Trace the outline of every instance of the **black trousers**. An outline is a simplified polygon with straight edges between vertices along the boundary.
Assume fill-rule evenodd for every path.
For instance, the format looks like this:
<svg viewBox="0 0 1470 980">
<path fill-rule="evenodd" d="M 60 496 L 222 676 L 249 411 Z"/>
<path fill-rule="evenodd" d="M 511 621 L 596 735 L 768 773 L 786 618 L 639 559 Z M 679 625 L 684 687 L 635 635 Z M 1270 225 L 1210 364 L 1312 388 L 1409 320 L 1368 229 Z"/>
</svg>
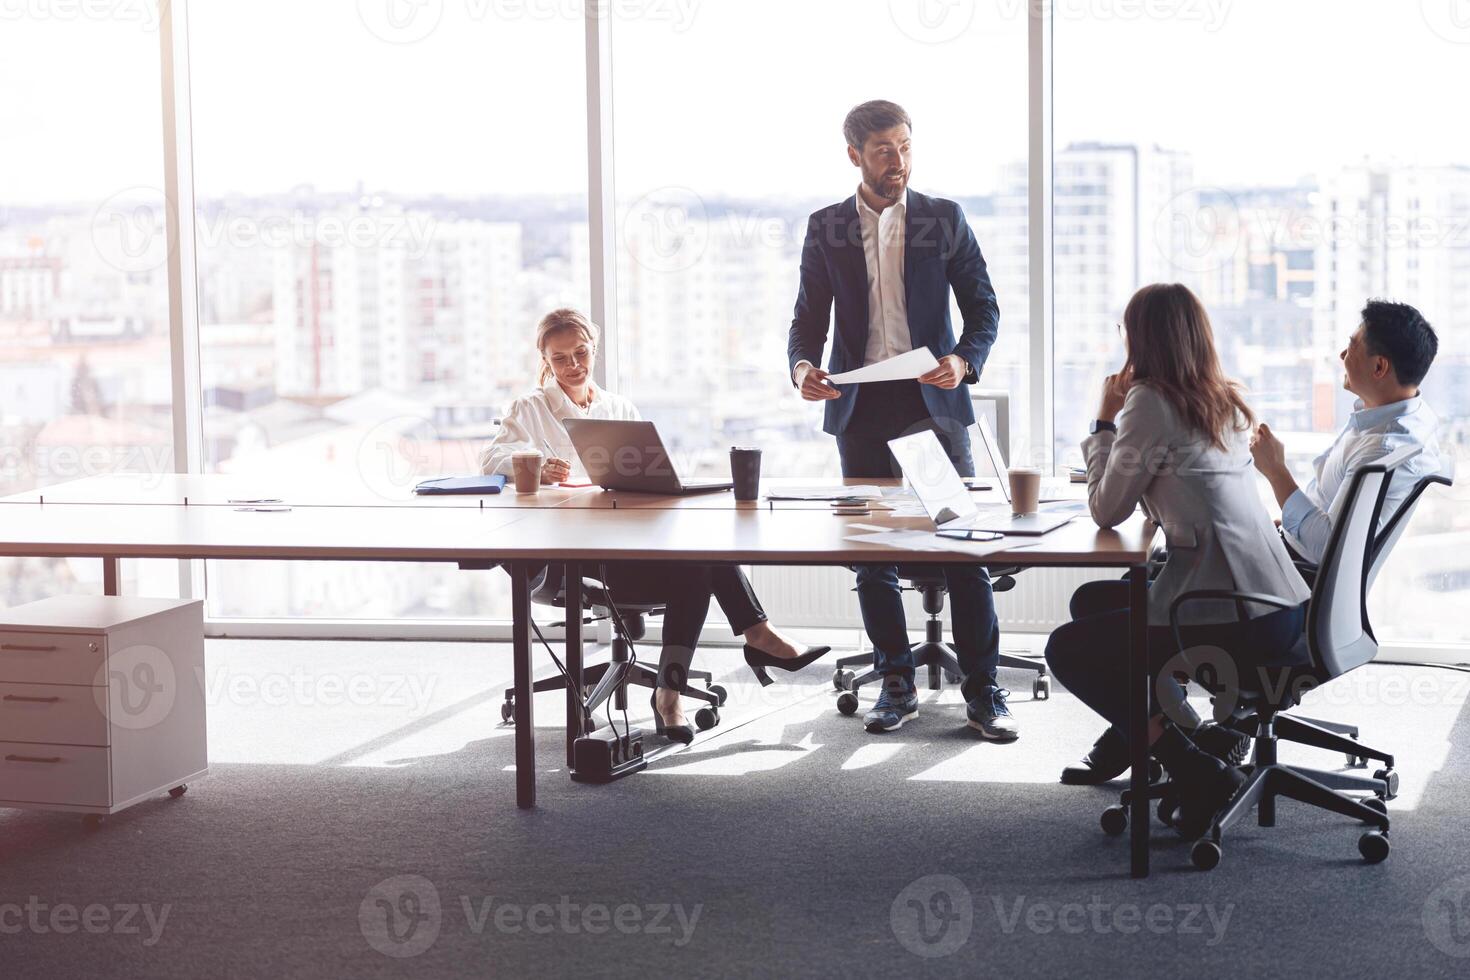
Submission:
<svg viewBox="0 0 1470 980">
<path fill-rule="evenodd" d="M 1109 580 L 1086 583 L 1077 590 L 1070 603 L 1073 621 L 1057 628 L 1048 639 L 1045 655 L 1049 667 L 1063 685 L 1127 737 L 1128 707 L 1127 675 L 1130 652 L 1128 581 Z M 1305 604 L 1244 621 L 1181 626 L 1181 638 L 1193 657 L 1187 658 L 1190 674 L 1206 660 L 1215 661 L 1216 682 L 1222 684 L 1228 696 L 1254 681 L 1262 669 L 1305 664 L 1305 659 L 1295 645 L 1305 626 Z M 1178 723 L 1186 693 L 1172 676 L 1159 676 L 1182 665 L 1172 630 L 1167 626 L 1149 625 L 1149 676 L 1154 679 L 1157 708 Z"/>
<path fill-rule="evenodd" d="M 663 641 L 659 665 L 659 686 L 681 688 L 684 684 L 713 597 L 727 618 L 734 634 L 738 636 L 767 618 L 748 579 L 737 565 L 633 561 L 606 563 L 606 577 L 603 582 L 614 604 L 659 604 L 664 606 Z M 599 567 L 591 563 L 582 565 L 590 577 L 601 577 Z"/>
</svg>

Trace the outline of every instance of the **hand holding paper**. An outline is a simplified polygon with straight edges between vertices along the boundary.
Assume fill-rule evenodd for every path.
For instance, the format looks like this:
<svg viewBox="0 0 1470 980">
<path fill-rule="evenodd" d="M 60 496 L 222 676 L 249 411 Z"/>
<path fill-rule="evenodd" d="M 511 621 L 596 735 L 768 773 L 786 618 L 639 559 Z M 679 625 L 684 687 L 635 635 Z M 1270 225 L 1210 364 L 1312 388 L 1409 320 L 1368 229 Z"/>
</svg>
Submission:
<svg viewBox="0 0 1470 980">
<path fill-rule="evenodd" d="M 855 370 L 829 376 L 827 380 L 834 384 L 850 384 L 902 380 L 914 380 L 938 367 L 938 361 L 927 348 L 920 347 L 880 362 Z"/>
</svg>

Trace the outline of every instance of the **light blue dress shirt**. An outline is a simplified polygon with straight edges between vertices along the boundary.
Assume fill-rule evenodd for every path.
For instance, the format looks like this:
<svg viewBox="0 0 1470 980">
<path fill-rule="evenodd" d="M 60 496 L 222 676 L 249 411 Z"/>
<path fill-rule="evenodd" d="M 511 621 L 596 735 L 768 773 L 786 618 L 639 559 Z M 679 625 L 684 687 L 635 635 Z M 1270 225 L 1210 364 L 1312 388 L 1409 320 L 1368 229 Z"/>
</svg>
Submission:
<svg viewBox="0 0 1470 980">
<path fill-rule="evenodd" d="M 1448 472 L 1447 461 L 1441 453 L 1434 433 L 1440 421 L 1433 409 L 1418 396 L 1367 410 L 1359 399 L 1351 416 L 1332 446 L 1313 461 L 1314 477 L 1305 488 L 1299 488 L 1283 503 L 1281 524 L 1291 547 L 1308 560 L 1320 563 L 1334 522 L 1345 502 L 1344 492 L 1356 470 L 1408 445 L 1422 446 L 1422 452 L 1398 467 L 1391 481 L 1380 519 L 1384 522 L 1396 512 L 1416 483 L 1426 475 Z"/>
</svg>

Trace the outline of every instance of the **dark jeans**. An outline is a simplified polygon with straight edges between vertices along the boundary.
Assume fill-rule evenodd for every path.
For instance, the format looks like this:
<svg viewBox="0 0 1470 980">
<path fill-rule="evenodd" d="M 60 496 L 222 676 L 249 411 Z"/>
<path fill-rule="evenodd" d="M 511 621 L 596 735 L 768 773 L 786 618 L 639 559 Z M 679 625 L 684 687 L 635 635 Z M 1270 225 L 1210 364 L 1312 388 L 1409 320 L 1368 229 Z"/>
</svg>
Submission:
<svg viewBox="0 0 1470 980">
<path fill-rule="evenodd" d="M 954 648 L 964 677 L 963 696 L 970 701 L 995 684 L 999 647 L 999 632 L 989 575 L 982 566 L 948 564 L 936 565 L 856 565 L 858 599 L 866 631 L 874 646 L 874 667 L 881 675 L 902 677 L 912 688 L 915 673 L 898 576 L 936 569 L 943 572 L 949 596 Z M 967 426 L 952 419 L 936 419 L 930 416 L 915 381 L 879 383 L 865 386 L 847 430 L 836 437 L 844 478 L 900 477 L 902 471 L 886 445 L 889 440 L 924 430 L 934 431 L 961 476 L 974 476 Z"/>
<path fill-rule="evenodd" d="M 608 562 L 605 584 L 612 600 L 620 604 L 662 604 L 665 608 L 663 619 L 663 644 L 659 664 L 660 686 L 683 687 L 705 621 L 712 596 L 725 614 L 735 635 L 739 635 L 767 618 L 749 581 L 738 566 L 649 562 Z M 596 564 L 583 564 L 589 576 L 598 577 L 599 570 Z"/>
<path fill-rule="evenodd" d="M 1057 628 L 1049 638 L 1045 655 L 1049 667 L 1065 687 L 1113 725 L 1121 734 L 1127 735 L 1129 639 L 1128 582 L 1112 580 L 1087 583 L 1078 589 L 1070 602 L 1073 621 Z M 1185 647 L 1225 651 L 1237 676 L 1253 682 L 1258 668 L 1305 662 L 1295 650 L 1305 625 L 1305 604 L 1290 610 L 1279 610 L 1247 621 L 1183 626 L 1181 632 Z M 1149 677 L 1181 665 L 1173 633 L 1168 626 L 1149 626 Z M 1184 699 L 1184 690 L 1172 676 L 1164 684 L 1155 686 L 1156 708 L 1173 718 L 1172 708 Z M 1192 661 L 1193 666 L 1219 655 L 1203 653 Z M 1217 677 L 1228 685 L 1228 680 L 1216 670 Z"/>
</svg>

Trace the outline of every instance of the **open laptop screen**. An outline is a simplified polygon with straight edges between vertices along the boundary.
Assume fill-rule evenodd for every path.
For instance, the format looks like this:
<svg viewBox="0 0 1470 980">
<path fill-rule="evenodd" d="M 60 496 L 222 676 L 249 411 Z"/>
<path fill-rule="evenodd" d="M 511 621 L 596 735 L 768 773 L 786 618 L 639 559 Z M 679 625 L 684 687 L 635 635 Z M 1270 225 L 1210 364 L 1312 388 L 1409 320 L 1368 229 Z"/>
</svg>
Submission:
<svg viewBox="0 0 1470 980">
<path fill-rule="evenodd" d="M 888 444 L 904 475 L 935 525 L 941 527 L 957 519 L 970 517 L 978 512 L 969 492 L 935 434 L 928 430 L 893 440 Z"/>
</svg>

